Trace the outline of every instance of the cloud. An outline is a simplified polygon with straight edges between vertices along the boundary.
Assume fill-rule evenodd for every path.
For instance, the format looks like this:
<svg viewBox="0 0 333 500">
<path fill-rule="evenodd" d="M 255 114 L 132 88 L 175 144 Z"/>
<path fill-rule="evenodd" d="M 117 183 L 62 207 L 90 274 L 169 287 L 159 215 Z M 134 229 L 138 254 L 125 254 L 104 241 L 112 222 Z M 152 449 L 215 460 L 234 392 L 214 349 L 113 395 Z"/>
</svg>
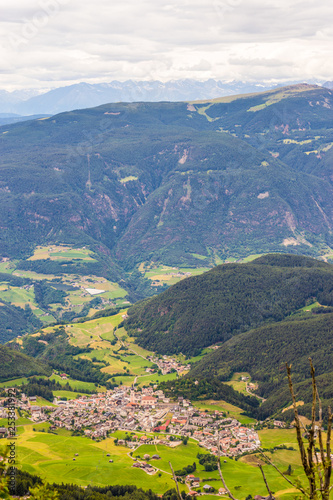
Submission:
<svg viewBox="0 0 333 500">
<path fill-rule="evenodd" d="M 333 33 L 331 22 L 333 10 L 330 0 L 319 2 L 312 0 L 247 0 L 144 0 L 139 3 L 132 0 L 125 0 L 116 3 L 103 0 L 84 2 L 77 0 L 40 0 L 26 4 L 26 0 L 12 0 L 9 6 L 2 7 L 0 22 L 2 71 L 0 75 L 0 88 L 49 87 L 81 81 L 90 82 L 131 79 L 154 79 L 167 80 L 187 77 L 201 79 L 207 78 L 253 80 L 258 79 L 273 80 L 322 78 L 327 79 L 333 78 L 333 64 L 331 60 Z"/>
</svg>

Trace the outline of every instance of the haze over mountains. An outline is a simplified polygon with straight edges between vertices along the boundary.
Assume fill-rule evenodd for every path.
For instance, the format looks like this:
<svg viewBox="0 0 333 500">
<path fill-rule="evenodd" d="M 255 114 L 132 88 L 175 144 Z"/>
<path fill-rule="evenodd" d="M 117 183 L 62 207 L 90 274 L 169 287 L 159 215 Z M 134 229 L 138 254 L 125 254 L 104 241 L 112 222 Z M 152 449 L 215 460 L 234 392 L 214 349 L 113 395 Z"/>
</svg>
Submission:
<svg viewBox="0 0 333 500">
<path fill-rule="evenodd" d="M 83 82 L 46 91 L 34 89 L 26 90 L 17 90 L 13 92 L 0 91 L 0 124 L 5 124 L 2 120 L 2 113 L 9 113 L 19 115 L 54 114 L 75 109 L 87 108 L 113 102 L 149 102 L 168 101 L 172 102 L 215 98 L 228 95 L 243 94 L 268 90 L 278 86 L 274 84 L 269 84 L 262 82 L 245 82 L 237 81 L 227 82 L 211 79 L 203 82 L 191 79 L 164 82 L 158 81 L 139 81 L 129 80 L 124 82 L 114 81 L 109 83 L 91 84 Z M 333 82 L 327 82 L 328 85 Z"/>
</svg>

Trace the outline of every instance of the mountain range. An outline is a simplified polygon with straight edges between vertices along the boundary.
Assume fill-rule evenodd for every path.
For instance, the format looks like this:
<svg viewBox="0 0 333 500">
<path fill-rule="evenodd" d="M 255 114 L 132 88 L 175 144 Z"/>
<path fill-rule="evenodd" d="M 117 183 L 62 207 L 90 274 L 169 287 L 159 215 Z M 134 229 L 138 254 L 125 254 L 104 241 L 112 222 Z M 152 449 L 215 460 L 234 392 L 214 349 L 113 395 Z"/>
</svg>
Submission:
<svg viewBox="0 0 333 500">
<path fill-rule="evenodd" d="M 94 251 L 97 261 L 90 264 L 92 274 L 101 275 L 107 267 L 115 281 L 121 278 L 122 270 L 133 271 L 139 263 L 153 261 L 175 266 L 211 267 L 221 259 L 245 257 L 250 254 L 274 252 L 290 252 L 330 258 L 332 241 L 333 189 L 332 185 L 333 105 L 333 91 L 316 86 L 298 85 L 266 92 L 196 102 L 110 104 L 91 109 L 68 112 L 54 116 L 0 127 L 0 207 L 2 215 L 0 239 L 1 257 L 21 259 L 20 268 L 40 271 L 46 263 L 40 260 L 26 261 L 36 245 L 59 243 L 88 246 Z M 82 262 L 77 270 L 87 274 L 89 265 Z"/>
<path fill-rule="evenodd" d="M 41 114 L 54 114 L 75 109 L 88 108 L 112 102 L 135 102 L 182 101 L 217 98 L 223 95 L 233 95 L 264 91 L 276 87 L 276 85 L 263 82 L 246 82 L 238 81 L 226 82 L 212 79 L 202 82 L 190 79 L 163 82 L 159 81 L 138 81 L 130 80 L 122 82 L 114 81 L 107 83 L 92 84 L 84 82 L 48 90 L 27 89 L 11 92 L 0 90 L 0 124 L 2 124 L 1 113 L 12 113 L 23 116 Z"/>
</svg>

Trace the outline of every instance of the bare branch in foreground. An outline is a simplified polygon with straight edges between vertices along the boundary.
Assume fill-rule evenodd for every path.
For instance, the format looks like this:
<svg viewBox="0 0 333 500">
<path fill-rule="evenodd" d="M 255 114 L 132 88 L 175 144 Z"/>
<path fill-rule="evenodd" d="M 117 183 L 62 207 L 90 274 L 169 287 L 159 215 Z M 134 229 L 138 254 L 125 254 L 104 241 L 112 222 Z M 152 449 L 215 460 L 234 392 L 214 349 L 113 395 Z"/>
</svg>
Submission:
<svg viewBox="0 0 333 500">
<path fill-rule="evenodd" d="M 262 474 L 267 490 L 269 494 L 269 498 L 273 500 L 274 498 L 273 494 L 269 487 L 266 477 L 263 470 L 262 465 L 258 463 L 258 466 Z"/>
<path fill-rule="evenodd" d="M 237 500 L 232 494 L 228 487 L 227 486 L 222 473 L 220 463 L 220 457 L 219 455 L 217 463 L 218 467 L 218 470 L 220 477 L 225 489 L 226 490 L 228 495 L 231 500 Z"/>
<path fill-rule="evenodd" d="M 285 474 L 281 471 L 279 469 L 269 458 L 263 451 L 259 449 L 259 453 L 267 460 L 269 464 L 273 466 L 282 477 L 292 486 L 300 491 L 306 496 L 308 497 L 309 496 L 303 488 L 295 484 L 287 478 Z"/>
</svg>

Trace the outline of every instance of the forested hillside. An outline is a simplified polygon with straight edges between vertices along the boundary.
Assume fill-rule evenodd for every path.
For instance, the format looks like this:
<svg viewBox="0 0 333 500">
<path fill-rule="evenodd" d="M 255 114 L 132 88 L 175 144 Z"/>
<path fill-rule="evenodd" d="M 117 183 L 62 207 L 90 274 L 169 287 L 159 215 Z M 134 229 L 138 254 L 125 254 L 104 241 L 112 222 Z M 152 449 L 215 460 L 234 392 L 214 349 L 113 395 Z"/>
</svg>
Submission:
<svg viewBox="0 0 333 500">
<path fill-rule="evenodd" d="M 82 348 L 71 345 L 68 340 L 64 327 L 57 327 L 54 331 L 44 335 L 41 342 L 38 336 L 27 336 L 19 343 L 14 341 L 9 345 L 18 352 L 23 351 L 25 355 L 35 358 L 37 363 L 46 364 L 53 369 L 58 371 L 67 373 L 71 378 L 82 381 L 91 382 L 98 384 L 105 384 L 110 388 L 112 384 L 108 384 L 111 375 L 101 372 L 100 368 L 104 366 L 103 363 L 95 365 L 89 359 L 83 359 L 82 354 L 92 352 L 90 348 Z"/>
<path fill-rule="evenodd" d="M 28 305 L 23 309 L 7 303 L 0 303 L 0 343 L 4 343 L 10 340 L 14 337 L 33 331 L 42 325 L 41 321 L 33 314 L 31 309 Z"/>
<path fill-rule="evenodd" d="M 333 350 L 333 317 L 332 308 L 319 308 L 303 316 L 296 316 L 284 321 L 263 326 L 237 336 L 224 343 L 222 348 L 210 354 L 192 368 L 189 375 L 192 378 L 204 378 L 211 377 L 223 381 L 229 380 L 235 372 L 248 372 L 259 385 L 257 393 L 266 400 L 260 408 L 259 413 L 260 418 L 264 418 L 284 408 L 290 401 L 290 396 L 287 378 L 286 363 L 292 364 L 293 381 L 296 385 L 298 401 L 305 401 L 305 406 L 300 409 L 301 413 L 309 415 L 312 400 L 310 372 L 308 358 L 312 357 L 321 390 L 320 395 L 325 408 L 329 405 L 333 390 L 333 372 L 332 368 Z"/>
<path fill-rule="evenodd" d="M 257 259 L 250 263 L 221 265 L 199 276 L 189 278 L 178 283 L 156 297 L 136 304 L 129 309 L 129 318 L 126 322 L 126 327 L 131 334 L 137 337 L 138 344 L 161 353 L 182 353 L 190 356 L 198 354 L 203 348 L 218 342 L 223 342 L 236 335 L 269 322 L 281 321 L 295 311 L 316 300 L 322 305 L 333 305 L 333 266 L 307 257 L 270 255 Z"/>
<path fill-rule="evenodd" d="M 52 371 L 45 362 L 41 362 L 27 355 L 12 349 L 6 346 L 0 345 L 0 357 L 1 361 L 0 366 L 0 382 L 22 377 L 28 377 L 34 375 L 50 375 Z"/>
<path fill-rule="evenodd" d="M 128 279 L 124 272 L 144 261 L 156 261 L 171 265 L 212 265 L 216 258 L 243 257 L 252 253 L 283 252 L 291 251 L 311 255 L 330 253 L 333 190 L 331 185 L 333 98 L 332 91 L 317 86 L 297 85 L 263 93 L 223 98 L 206 102 L 182 103 L 120 103 L 64 113 L 51 117 L 0 127 L 0 209 L 2 214 L 0 239 L 1 257 L 22 258 L 21 267 L 42 268 L 45 262 L 24 263 L 37 245 L 60 243 L 87 246 L 95 252 L 97 261 L 86 266 L 115 280 Z M 87 272 L 83 267 L 78 265 L 77 272 Z"/>
</svg>

